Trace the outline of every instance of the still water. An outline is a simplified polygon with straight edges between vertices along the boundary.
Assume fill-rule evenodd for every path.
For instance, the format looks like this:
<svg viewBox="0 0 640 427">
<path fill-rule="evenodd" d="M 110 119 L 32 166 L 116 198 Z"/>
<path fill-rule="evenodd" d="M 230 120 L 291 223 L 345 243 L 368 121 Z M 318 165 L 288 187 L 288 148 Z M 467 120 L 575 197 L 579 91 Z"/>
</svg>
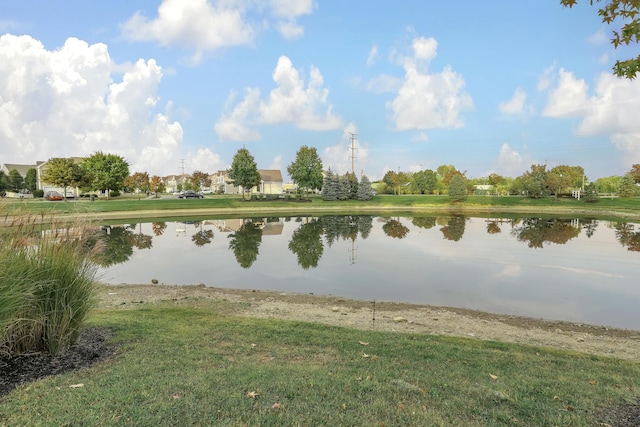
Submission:
<svg viewBox="0 0 640 427">
<path fill-rule="evenodd" d="M 466 308 L 499 313 L 594 324 L 640 330 L 640 224 L 579 219 L 539 218 L 487 218 L 456 216 L 405 217 L 329 216 L 325 217 L 249 218 L 146 223 L 104 226 L 108 255 L 100 274 L 103 282 L 113 284 L 125 283 L 144 284 L 156 279 L 163 284 L 203 284 L 207 286 L 333 295 L 366 300 L 406 302 Z"/>
</svg>

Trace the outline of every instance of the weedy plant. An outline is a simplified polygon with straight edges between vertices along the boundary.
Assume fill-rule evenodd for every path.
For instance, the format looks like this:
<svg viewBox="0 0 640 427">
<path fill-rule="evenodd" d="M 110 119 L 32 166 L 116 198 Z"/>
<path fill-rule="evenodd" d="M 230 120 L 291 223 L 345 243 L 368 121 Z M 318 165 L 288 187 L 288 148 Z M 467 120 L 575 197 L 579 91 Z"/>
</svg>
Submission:
<svg viewBox="0 0 640 427">
<path fill-rule="evenodd" d="M 17 354 L 31 352 L 45 352 L 57 354 L 75 342 L 90 309 L 94 303 L 98 267 L 94 260 L 94 252 L 101 250 L 96 237 L 96 227 L 85 221 L 64 224 L 49 221 L 47 226 L 42 226 L 42 218 L 30 216 L 15 217 L 0 232 L 0 352 L 7 354 Z"/>
</svg>

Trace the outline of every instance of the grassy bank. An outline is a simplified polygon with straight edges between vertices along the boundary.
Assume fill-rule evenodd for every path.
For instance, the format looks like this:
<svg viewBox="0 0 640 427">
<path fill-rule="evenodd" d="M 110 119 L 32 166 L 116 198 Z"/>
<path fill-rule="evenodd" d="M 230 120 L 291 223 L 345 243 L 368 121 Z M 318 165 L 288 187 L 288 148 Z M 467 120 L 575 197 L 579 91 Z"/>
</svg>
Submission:
<svg viewBox="0 0 640 427">
<path fill-rule="evenodd" d="M 350 214 L 363 213 L 407 212 L 412 213 L 435 212 L 463 212 L 476 213 L 509 212 L 526 214 L 539 213 L 547 213 L 552 214 L 563 213 L 632 219 L 640 219 L 640 198 L 625 198 L 601 199 L 596 203 L 587 203 L 581 200 L 548 198 L 534 199 L 521 197 L 470 196 L 465 203 L 451 204 L 447 196 L 402 195 L 404 196 L 380 195 L 366 202 L 352 200 L 348 201 L 324 201 L 318 197 L 313 197 L 308 201 L 287 200 L 257 201 L 242 200 L 239 196 L 209 196 L 203 199 L 192 199 L 186 200 L 170 198 L 143 199 L 120 197 L 109 200 L 103 199 L 92 202 L 85 200 L 62 202 L 52 202 L 37 200 L 7 202 L 3 208 L 4 218 L 19 213 L 45 217 L 53 214 L 74 216 L 79 214 L 92 216 L 98 219 L 123 219 L 140 216 L 161 218 L 174 216 L 213 215 L 243 215 L 275 213 L 284 215 L 319 214 L 325 212 Z"/>
<path fill-rule="evenodd" d="M 617 403 L 637 397 L 635 379 L 640 377 L 640 364 L 540 348 L 458 338 L 351 330 L 307 323 L 240 318 L 227 314 L 235 311 L 231 302 L 217 301 L 207 309 L 180 308 L 167 303 L 130 310 L 94 312 L 90 323 L 116 329 L 115 340 L 123 345 L 115 359 L 96 367 L 24 385 L 0 400 L 0 425 L 129 425 L 146 426 L 169 425 L 265 425 L 373 425 L 396 426 L 421 425 L 439 426 L 500 425 L 596 425 L 603 420 L 602 411 Z"/>
</svg>

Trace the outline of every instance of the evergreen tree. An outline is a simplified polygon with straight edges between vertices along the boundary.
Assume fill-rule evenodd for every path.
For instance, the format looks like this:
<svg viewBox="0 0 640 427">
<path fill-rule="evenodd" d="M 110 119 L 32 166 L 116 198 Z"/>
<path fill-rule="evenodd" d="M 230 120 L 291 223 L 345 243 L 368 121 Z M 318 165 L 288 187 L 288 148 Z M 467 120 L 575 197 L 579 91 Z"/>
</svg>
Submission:
<svg viewBox="0 0 640 427">
<path fill-rule="evenodd" d="M 374 195 L 374 191 L 371 185 L 369 178 L 365 174 L 362 178 L 358 186 L 357 199 L 361 201 L 367 201 L 372 199 Z"/>
<path fill-rule="evenodd" d="M 325 174 L 325 176 L 323 180 L 323 184 L 321 192 L 322 199 L 328 201 L 333 201 L 337 200 L 338 184 L 337 176 L 333 172 L 330 167 Z"/>
<path fill-rule="evenodd" d="M 630 197 L 634 197 L 637 193 L 637 187 L 633 178 L 632 174 L 627 173 L 623 178 L 621 182 L 617 192 L 618 196 L 623 198 Z"/>
<path fill-rule="evenodd" d="M 10 189 L 15 192 L 19 192 L 24 186 L 24 180 L 22 176 L 16 169 L 12 169 L 9 173 L 9 178 L 8 180 Z"/>
<path fill-rule="evenodd" d="M 351 191 L 350 187 L 350 183 L 346 175 L 338 176 L 338 184 L 337 199 L 342 201 L 347 200 L 350 198 Z"/>
<path fill-rule="evenodd" d="M 357 176 L 353 173 L 346 173 L 345 176 L 349 184 L 349 199 L 357 199 L 358 185 L 358 181 Z"/>
<path fill-rule="evenodd" d="M 454 203 L 458 202 L 462 202 L 466 200 L 467 196 L 466 184 L 464 179 L 462 175 L 456 174 L 452 178 L 449 184 L 449 195 L 450 201 Z"/>
<path fill-rule="evenodd" d="M 37 187 L 37 170 L 34 168 L 29 168 L 27 171 L 24 183 L 27 190 L 31 192 L 35 191 Z"/>
</svg>

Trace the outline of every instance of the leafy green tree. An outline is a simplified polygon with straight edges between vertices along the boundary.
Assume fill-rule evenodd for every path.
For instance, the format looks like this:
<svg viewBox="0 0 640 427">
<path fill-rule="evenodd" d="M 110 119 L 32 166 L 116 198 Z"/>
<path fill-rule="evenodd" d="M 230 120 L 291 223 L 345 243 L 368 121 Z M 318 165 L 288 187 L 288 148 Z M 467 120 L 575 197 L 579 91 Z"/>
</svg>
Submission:
<svg viewBox="0 0 640 427">
<path fill-rule="evenodd" d="M 195 191 L 199 191 L 205 188 L 209 188 L 211 185 L 211 179 L 210 175 L 202 171 L 196 170 L 191 175 L 189 179 L 193 186 Z"/>
<path fill-rule="evenodd" d="M 621 45 L 628 45 L 633 42 L 638 43 L 640 40 L 640 1 L 636 0 L 608 0 L 604 6 L 599 8 L 598 14 L 601 18 L 603 23 L 607 24 L 620 23 L 623 27 L 618 31 L 614 30 L 611 42 L 616 50 Z M 633 80 L 640 71 L 640 56 L 622 61 L 618 60 L 613 67 L 613 71 L 616 76 Z M 572 7 L 577 4 L 577 0 L 561 0 L 560 3 L 566 7 Z M 590 0 L 590 4 L 599 3 L 601 0 Z"/>
<path fill-rule="evenodd" d="M 71 188 L 79 185 L 83 180 L 83 172 L 81 167 L 71 158 L 51 158 L 48 161 L 45 169 L 42 174 L 42 180 L 47 183 L 63 188 L 63 194 L 66 200 L 66 194 L 67 188 Z"/>
<path fill-rule="evenodd" d="M 488 176 L 488 183 L 496 188 L 505 183 L 505 178 L 495 173 L 493 173 Z"/>
<path fill-rule="evenodd" d="M 583 201 L 587 203 L 594 203 L 598 201 L 598 192 L 597 194 L 595 183 L 589 183 L 589 184 L 585 186 L 585 188 L 582 198 L 583 196 Z"/>
<path fill-rule="evenodd" d="M 16 169 L 12 169 L 9 173 L 8 181 L 9 183 L 9 187 L 12 191 L 17 192 L 24 188 L 24 180 L 22 176 Z"/>
<path fill-rule="evenodd" d="M 125 179 L 129 176 L 129 164 L 123 157 L 113 154 L 107 154 L 99 151 L 82 161 L 81 165 L 88 177 L 87 184 L 90 190 L 97 190 L 106 192 L 108 199 L 110 196 L 110 190 L 122 190 Z"/>
<path fill-rule="evenodd" d="M 434 171 L 430 170 L 425 170 L 423 171 L 419 171 L 413 174 L 411 178 L 411 186 L 412 192 L 423 194 L 432 194 L 436 187 L 437 183 L 437 175 Z"/>
<path fill-rule="evenodd" d="M 452 203 L 456 203 L 465 201 L 467 197 L 467 188 L 465 180 L 461 174 L 455 174 L 452 178 L 449 185 L 449 198 Z"/>
<path fill-rule="evenodd" d="M 233 159 L 231 167 L 228 171 L 229 179 L 233 180 L 234 184 L 242 187 L 242 196 L 244 201 L 245 190 L 259 185 L 261 181 L 261 178 L 254 158 L 247 149 L 243 147 L 237 151 Z"/>
<path fill-rule="evenodd" d="M 0 171 L 0 193 L 3 193 L 8 187 L 8 179 L 4 172 L 5 171 Z"/>
<path fill-rule="evenodd" d="M 522 181 L 524 189 L 528 196 L 532 198 L 541 198 L 547 196 L 549 193 L 548 188 L 546 185 L 546 165 L 532 165 L 531 170 L 524 173 L 522 177 Z"/>
<path fill-rule="evenodd" d="M 287 172 L 297 187 L 305 193 L 310 190 L 313 191 L 321 188 L 323 183 L 322 169 L 323 170 L 322 162 L 315 147 L 309 147 L 305 145 L 300 148 L 296 155 L 296 160 L 287 167 Z"/>
<path fill-rule="evenodd" d="M 611 176 L 599 178 L 594 182 L 595 186 L 596 192 L 600 194 L 615 194 L 620 185 L 622 181 L 622 176 Z"/>
<path fill-rule="evenodd" d="M 150 180 L 149 176 L 147 172 L 135 172 L 134 174 L 130 175 L 125 179 L 124 184 L 125 187 L 131 190 L 137 191 L 138 195 L 138 199 L 140 199 L 140 194 L 143 192 L 149 191 L 150 185 Z"/>
<path fill-rule="evenodd" d="M 407 174 L 400 171 L 396 172 L 392 170 L 388 170 L 385 174 L 383 178 L 383 182 L 391 188 L 393 188 L 394 194 L 399 195 L 401 187 L 405 185 L 405 184 L 409 182 L 409 178 Z"/>
<path fill-rule="evenodd" d="M 24 182 L 26 189 L 30 191 L 30 192 L 34 192 L 36 190 L 37 186 L 37 170 L 34 168 L 29 168 L 27 171 Z"/>
<path fill-rule="evenodd" d="M 632 197 L 636 196 L 638 191 L 637 187 L 633 178 L 631 174 L 626 174 L 622 179 L 617 191 L 618 196 L 623 198 Z"/>
<path fill-rule="evenodd" d="M 638 184 L 640 183 L 640 164 L 633 164 L 631 169 L 628 173 L 631 175 L 634 180 L 635 183 Z"/>
<path fill-rule="evenodd" d="M 233 252 L 238 263 L 243 268 L 249 268 L 256 260 L 259 254 L 259 249 L 262 239 L 263 231 L 259 226 L 250 220 L 248 220 L 234 233 L 229 235 L 229 247 Z"/>
<path fill-rule="evenodd" d="M 325 173 L 321 194 L 322 199 L 326 201 L 333 201 L 337 200 L 338 186 L 338 178 L 333 172 L 330 167 Z"/>
<path fill-rule="evenodd" d="M 575 188 L 581 187 L 582 185 L 584 174 L 584 169 L 579 166 L 558 165 L 547 172 L 545 176 L 545 184 L 554 194 L 556 198 L 564 191 Z"/>
<path fill-rule="evenodd" d="M 372 199 L 374 195 L 374 191 L 372 187 L 371 183 L 369 179 L 366 175 L 363 175 L 358 186 L 357 199 L 361 201 L 367 201 Z"/>
</svg>

